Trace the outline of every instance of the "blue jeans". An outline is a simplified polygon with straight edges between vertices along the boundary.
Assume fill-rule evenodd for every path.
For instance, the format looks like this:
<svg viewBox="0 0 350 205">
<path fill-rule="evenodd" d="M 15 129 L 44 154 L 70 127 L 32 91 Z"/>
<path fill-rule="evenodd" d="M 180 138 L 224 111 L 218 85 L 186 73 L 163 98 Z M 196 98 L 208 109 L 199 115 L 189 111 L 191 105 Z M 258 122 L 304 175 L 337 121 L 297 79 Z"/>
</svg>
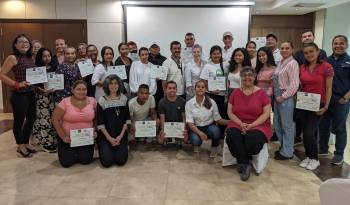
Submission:
<svg viewBox="0 0 350 205">
<path fill-rule="evenodd" d="M 319 144 L 321 153 L 328 152 L 328 144 L 331 130 L 336 136 L 336 142 L 335 146 L 336 150 L 333 154 L 343 156 L 344 152 L 347 142 L 347 137 L 346 122 L 349 111 L 349 103 L 345 104 L 341 104 L 336 100 L 332 98 L 331 102 L 327 111 L 321 120 L 319 127 Z"/>
<path fill-rule="evenodd" d="M 294 147 L 294 139 L 295 127 L 293 119 L 294 106 L 295 104 L 293 97 L 291 97 L 280 103 L 279 104 L 276 100 L 274 103 L 274 125 L 275 131 L 279 140 L 281 144 L 281 147 L 280 154 L 286 157 L 293 157 Z"/>
<path fill-rule="evenodd" d="M 212 147 L 216 147 L 219 145 L 221 134 L 220 128 L 215 124 L 211 124 L 211 125 L 200 127 L 198 126 L 197 128 L 203 132 L 208 136 L 208 139 L 212 139 Z M 202 144 L 202 140 L 200 138 L 196 133 L 191 130 L 190 131 L 190 139 L 191 143 L 195 146 L 199 146 Z"/>
</svg>

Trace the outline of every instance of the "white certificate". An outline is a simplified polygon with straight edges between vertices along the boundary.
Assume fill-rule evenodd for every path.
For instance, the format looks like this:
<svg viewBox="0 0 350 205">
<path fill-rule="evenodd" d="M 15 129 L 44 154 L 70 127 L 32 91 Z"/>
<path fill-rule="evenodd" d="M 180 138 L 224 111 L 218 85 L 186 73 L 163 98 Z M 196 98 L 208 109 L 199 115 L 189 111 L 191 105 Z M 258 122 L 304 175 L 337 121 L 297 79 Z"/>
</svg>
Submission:
<svg viewBox="0 0 350 205">
<path fill-rule="evenodd" d="M 319 94 L 310 93 L 302 92 L 297 92 L 297 97 L 296 108 L 299 109 L 311 111 L 319 111 L 320 107 L 320 103 L 321 95 Z"/>
<path fill-rule="evenodd" d="M 156 135 L 156 121 L 136 121 L 135 124 L 135 137 L 155 137 Z"/>
<path fill-rule="evenodd" d="M 107 72 L 106 76 L 112 75 L 112 74 L 116 75 L 123 80 L 127 79 L 126 71 L 125 66 L 126 65 L 120 65 L 118 66 L 108 66 L 107 68 Z"/>
<path fill-rule="evenodd" d="M 183 138 L 183 134 L 185 126 L 185 124 L 181 122 L 165 122 L 164 125 L 164 129 L 165 137 L 168 138 Z"/>
<path fill-rule="evenodd" d="M 78 62 L 78 66 L 82 77 L 85 77 L 91 74 L 93 74 L 94 68 L 94 66 L 91 59 L 88 59 Z"/>
<path fill-rule="evenodd" d="M 224 90 L 226 90 L 226 78 L 224 76 L 220 76 L 218 77 L 209 77 L 208 82 L 208 87 L 209 91 Z"/>
<path fill-rule="evenodd" d="M 56 90 L 63 90 L 64 88 L 64 74 L 57 74 L 52 72 L 47 74 L 48 83 L 45 83 L 45 88 L 49 90 L 51 89 Z"/>
<path fill-rule="evenodd" d="M 92 128 L 86 128 L 82 129 L 70 130 L 70 138 L 71 140 L 70 147 L 76 147 L 90 145 L 94 144 L 94 129 Z"/>
<path fill-rule="evenodd" d="M 152 65 L 151 68 L 151 73 L 150 71 L 151 78 L 155 79 L 157 78 L 162 80 L 166 80 L 167 78 L 167 69 L 165 67 L 157 65 Z"/>
<path fill-rule="evenodd" d="M 47 67 L 44 66 L 40 67 L 30 68 L 26 69 L 26 81 L 30 83 L 31 85 L 36 84 L 38 84 L 48 82 L 46 70 L 46 68 Z"/>
</svg>

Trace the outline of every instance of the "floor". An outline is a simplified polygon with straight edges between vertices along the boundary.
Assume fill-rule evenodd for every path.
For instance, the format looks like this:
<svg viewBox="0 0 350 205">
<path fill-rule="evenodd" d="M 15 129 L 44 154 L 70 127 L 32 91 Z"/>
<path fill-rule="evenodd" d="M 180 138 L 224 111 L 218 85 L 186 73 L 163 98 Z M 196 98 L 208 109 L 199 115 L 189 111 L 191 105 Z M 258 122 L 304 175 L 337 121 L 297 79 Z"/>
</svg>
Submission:
<svg viewBox="0 0 350 205">
<path fill-rule="evenodd" d="M 199 156 L 193 155 L 189 146 L 179 151 L 175 149 L 166 149 L 159 147 L 150 147 L 140 146 L 132 148 L 128 163 L 123 167 L 114 167 L 107 169 L 101 167 L 97 157 L 91 165 L 76 165 L 68 169 L 61 168 L 57 160 L 57 154 L 51 154 L 40 152 L 30 159 L 18 158 L 15 152 L 15 144 L 11 129 L 0 135 L 0 205 L 13 204 L 20 205 L 43 204 L 75 205 L 80 204 L 88 205 L 92 204 L 105 205 L 112 204 L 125 205 L 144 204 L 159 205 L 163 204 L 168 205 L 224 205 L 228 204 L 247 205 L 292 205 L 296 204 L 311 205 L 320 204 L 319 200 L 318 191 L 322 179 L 330 178 L 327 174 L 322 178 L 319 174 L 304 170 L 298 166 L 299 159 L 296 157 L 288 162 L 280 162 L 270 159 L 268 166 L 259 176 L 252 175 L 248 182 L 241 182 L 234 166 L 222 168 L 220 156 L 214 160 L 209 159 L 208 149 L 202 149 Z M 279 144 L 271 143 L 269 147 L 270 157 Z M 11 119 L 11 116 L 0 114 L 1 120 Z M 299 154 L 303 155 L 301 151 L 297 148 Z"/>
</svg>

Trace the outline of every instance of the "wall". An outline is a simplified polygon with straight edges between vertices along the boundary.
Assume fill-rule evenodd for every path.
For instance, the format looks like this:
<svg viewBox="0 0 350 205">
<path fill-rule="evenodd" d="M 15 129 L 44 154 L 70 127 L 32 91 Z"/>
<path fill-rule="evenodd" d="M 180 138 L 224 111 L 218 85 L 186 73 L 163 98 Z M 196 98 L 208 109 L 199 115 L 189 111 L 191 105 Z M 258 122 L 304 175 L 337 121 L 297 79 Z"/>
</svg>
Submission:
<svg viewBox="0 0 350 205">
<path fill-rule="evenodd" d="M 122 30 L 123 26 L 121 1 L 117 0 L 23 0 L 19 1 L 0 0 L 0 18 L 19 19 L 87 19 L 88 35 L 88 41 L 95 44 L 100 48 L 104 45 L 109 45 L 115 47 L 122 39 Z"/>
<path fill-rule="evenodd" d="M 312 29 L 314 25 L 314 13 L 303 15 L 252 15 L 252 21 L 250 35 L 252 37 L 261 37 L 265 36 L 269 33 L 274 33 L 278 38 L 279 43 L 286 41 L 291 41 L 294 45 L 296 51 L 302 47 L 301 40 L 301 34 L 303 30 L 308 29 Z"/>
<path fill-rule="evenodd" d="M 350 38 L 350 21 L 349 23 L 350 15 L 350 2 L 348 3 L 343 4 L 333 7 L 331 7 L 326 10 L 323 40 L 324 43 L 323 46 L 327 53 L 329 54 L 332 52 L 331 45 L 332 38 L 336 35 L 340 34 L 345 35 L 349 38 Z M 350 53 L 350 48 L 348 48 L 348 53 Z"/>
<path fill-rule="evenodd" d="M 326 10 L 324 9 L 322 10 L 316 11 L 315 14 L 314 33 L 315 31 L 315 43 L 321 48 L 323 48 L 323 38 L 324 32 L 325 16 Z"/>
</svg>

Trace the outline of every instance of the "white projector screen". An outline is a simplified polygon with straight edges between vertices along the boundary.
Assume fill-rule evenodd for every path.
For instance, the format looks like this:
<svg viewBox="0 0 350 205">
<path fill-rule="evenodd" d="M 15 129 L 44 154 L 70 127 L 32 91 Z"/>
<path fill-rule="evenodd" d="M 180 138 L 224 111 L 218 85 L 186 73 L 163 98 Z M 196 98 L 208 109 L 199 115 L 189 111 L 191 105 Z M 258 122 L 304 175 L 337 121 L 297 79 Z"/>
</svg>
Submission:
<svg viewBox="0 0 350 205">
<path fill-rule="evenodd" d="M 250 7 L 158 7 L 126 6 L 126 23 L 127 41 L 131 40 L 136 42 L 139 48 L 143 46 L 148 48 L 154 40 L 160 44 L 162 56 L 170 57 L 170 42 L 176 40 L 180 42 L 184 48 L 184 41 L 185 35 L 188 31 L 194 33 L 196 39 L 196 43 L 202 45 L 204 53 L 204 57 L 208 58 L 210 47 L 214 45 L 223 46 L 222 37 L 223 33 L 227 31 L 233 32 L 234 40 L 233 47 L 244 47 L 248 39 L 250 12 Z"/>
</svg>

